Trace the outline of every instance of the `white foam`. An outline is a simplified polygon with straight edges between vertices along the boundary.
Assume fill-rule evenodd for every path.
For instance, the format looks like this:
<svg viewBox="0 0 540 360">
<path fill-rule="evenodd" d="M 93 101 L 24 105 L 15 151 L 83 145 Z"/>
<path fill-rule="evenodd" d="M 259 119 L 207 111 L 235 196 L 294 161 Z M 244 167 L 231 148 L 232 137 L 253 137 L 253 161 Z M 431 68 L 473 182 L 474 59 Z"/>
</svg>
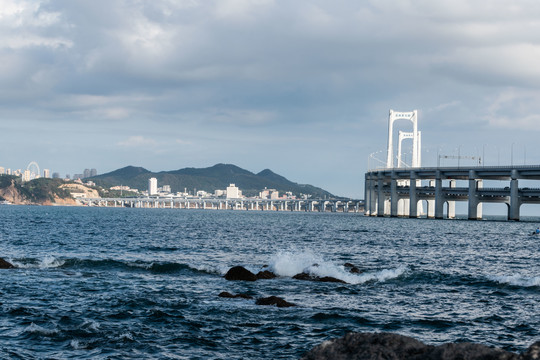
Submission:
<svg viewBox="0 0 540 360">
<path fill-rule="evenodd" d="M 64 260 L 61 260 L 51 255 L 47 255 L 41 262 L 39 265 L 40 268 L 54 268 L 62 266 L 65 262 Z"/>
<path fill-rule="evenodd" d="M 29 326 L 25 328 L 24 332 L 33 334 L 37 334 L 46 336 L 50 336 L 55 334 L 59 331 L 55 330 L 50 330 L 42 327 L 32 322 Z"/>
<path fill-rule="evenodd" d="M 401 266 L 393 268 L 359 274 L 350 273 L 343 265 L 338 265 L 319 256 L 314 254 L 310 251 L 304 251 L 300 252 L 292 251 L 284 251 L 278 253 L 272 257 L 269 265 L 271 270 L 279 276 L 291 277 L 297 274 L 304 272 L 319 277 L 333 277 L 344 281 L 351 284 L 361 284 L 372 281 L 381 282 L 387 281 L 398 277 L 404 274 L 407 270 L 407 266 Z"/>
<path fill-rule="evenodd" d="M 65 261 L 57 258 L 52 255 L 48 255 L 41 259 L 36 261 L 34 260 L 30 261 L 23 259 L 20 261 L 15 260 L 9 261 L 14 265 L 19 268 L 38 268 L 42 269 L 49 268 L 56 268 L 64 265 Z"/>
<path fill-rule="evenodd" d="M 503 275 L 499 276 L 492 276 L 488 277 L 490 280 L 498 282 L 502 284 L 507 284 L 515 286 L 529 287 L 540 286 L 540 277 L 530 277 L 522 276 L 520 273 L 512 275 L 507 276 Z"/>
</svg>

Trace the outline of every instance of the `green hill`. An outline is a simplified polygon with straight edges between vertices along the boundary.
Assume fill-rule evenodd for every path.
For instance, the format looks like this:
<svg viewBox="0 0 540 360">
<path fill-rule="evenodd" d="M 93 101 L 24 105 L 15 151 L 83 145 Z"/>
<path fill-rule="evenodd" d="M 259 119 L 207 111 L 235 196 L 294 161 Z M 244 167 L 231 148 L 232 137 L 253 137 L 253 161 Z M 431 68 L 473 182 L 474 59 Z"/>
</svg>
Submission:
<svg viewBox="0 0 540 360">
<path fill-rule="evenodd" d="M 292 182 L 268 169 L 256 174 L 231 164 L 218 164 L 207 168 L 186 168 L 177 170 L 154 173 L 143 168 L 130 166 L 86 179 L 94 181 L 98 185 L 105 187 L 124 185 L 141 190 L 146 190 L 148 185 L 148 178 L 155 177 L 158 181 L 158 186 L 170 185 L 173 193 L 186 191 L 202 190 L 213 192 L 219 189 L 223 190 L 232 183 L 239 187 L 246 196 L 258 195 L 264 188 L 275 189 L 281 193 L 290 192 L 297 196 L 304 194 L 317 198 L 325 197 L 329 198 L 336 197 L 325 190 L 311 185 L 299 184 Z"/>
</svg>

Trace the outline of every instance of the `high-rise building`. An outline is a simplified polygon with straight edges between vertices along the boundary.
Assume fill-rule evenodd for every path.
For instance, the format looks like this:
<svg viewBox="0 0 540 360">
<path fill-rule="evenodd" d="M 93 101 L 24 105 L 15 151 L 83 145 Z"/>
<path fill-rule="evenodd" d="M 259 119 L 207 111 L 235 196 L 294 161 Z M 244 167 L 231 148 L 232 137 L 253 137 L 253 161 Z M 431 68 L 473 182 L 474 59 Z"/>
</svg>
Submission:
<svg viewBox="0 0 540 360">
<path fill-rule="evenodd" d="M 80 178 L 86 178 L 90 177 L 90 169 L 84 169 L 83 174 L 84 175 Z"/>
<path fill-rule="evenodd" d="M 226 197 L 234 199 L 241 198 L 241 193 L 238 187 L 235 186 L 235 184 L 230 184 L 230 185 L 226 190 Z"/>
<path fill-rule="evenodd" d="M 30 170 L 25 170 L 22 177 L 22 181 L 26 182 L 31 180 L 31 174 Z"/>
<path fill-rule="evenodd" d="M 155 195 L 158 193 L 157 188 L 157 179 L 155 178 L 150 178 L 148 181 L 148 195 Z"/>
<path fill-rule="evenodd" d="M 2 175 L 6 172 L 5 171 L 4 167 L 0 167 L 0 175 Z"/>
<path fill-rule="evenodd" d="M 50 176 L 51 174 L 49 169 L 44 169 L 43 172 L 43 177 L 45 178 L 49 178 L 52 176 Z"/>
<path fill-rule="evenodd" d="M 97 170 L 94 168 L 93 167 L 90 171 L 90 176 L 93 177 L 98 175 Z"/>
<path fill-rule="evenodd" d="M 52 177 L 56 179 L 56 178 L 60 178 L 60 174 L 58 172 L 54 172 L 52 175 Z"/>
</svg>

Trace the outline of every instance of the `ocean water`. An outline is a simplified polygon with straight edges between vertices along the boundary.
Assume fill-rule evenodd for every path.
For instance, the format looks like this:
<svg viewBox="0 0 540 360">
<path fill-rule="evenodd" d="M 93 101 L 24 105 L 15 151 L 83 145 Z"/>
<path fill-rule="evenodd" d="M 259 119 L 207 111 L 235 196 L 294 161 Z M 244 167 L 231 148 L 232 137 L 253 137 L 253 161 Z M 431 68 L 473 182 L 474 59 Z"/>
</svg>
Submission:
<svg viewBox="0 0 540 360">
<path fill-rule="evenodd" d="M 520 352 L 540 338 L 540 237 L 529 235 L 537 225 L 529 222 L 516 222 L 367 218 L 359 214 L 223 211 L 203 210 L 0 206 L 0 256 L 19 266 L 14 270 L 0 270 L 0 359 L 296 359 L 322 341 L 352 332 L 396 332 L 432 344 L 460 341 L 472 341 Z M 230 282 L 222 277 L 234 265 L 242 265 L 256 273 L 265 266 L 280 276 L 276 279 L 251 282 Z M 255 297 L 278 296 L 297 305 L 289 308 L 256 305 L 255 300 L 219 298 L 221 291 L 250 294 Z M 302 281 L 291 278 L 302 271 L 321 276 L 331 276 L 344 280 L 348 284 Z M 342 266 L 348 261 L 364 272 L 352 275 Z"/>
</svg>

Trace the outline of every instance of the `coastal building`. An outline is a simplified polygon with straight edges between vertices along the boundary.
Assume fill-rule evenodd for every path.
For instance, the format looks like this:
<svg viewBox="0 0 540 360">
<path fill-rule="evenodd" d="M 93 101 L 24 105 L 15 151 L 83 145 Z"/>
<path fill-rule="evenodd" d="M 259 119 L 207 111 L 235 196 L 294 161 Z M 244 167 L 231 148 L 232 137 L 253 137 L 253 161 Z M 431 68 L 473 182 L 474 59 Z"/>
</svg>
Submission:
<svg viewBox="0 0 540 360">
<path fill-rule="evenodd" d="M 225 195 L 226 193 L 226 191 L 224 190 L 215 190 L 214 192 L 214 196 L 216 197 L 220 197 Z"/>
<path fill-rule="evenodd" d="M 242 197 L 242 194 L 238 187 L 235 186 L 235 184 L 230 184 L 228 188 L 227 186 L 226 193 L 226 197 L 229 199 L 237 199 Z"/>
<path fill-rule="evenodd" d="M 273 199 L 271 200 L 279 199 L 279 193 L 277 190 L 273 189 L 268 189 L 266 188 L 258 194 L 261 199 Z"/>
<path fill-rule="evenodd" d="M 148 181 L 148 194 L 149 196 L 156 195 L 158 194 L 157 181 L 157 179 L 155 178 L 150 178 Z"/>
<path fill-rule="evenodd" d="M 163 185 L 162 188 L 162 192 L 165 193 L 171 193 L 171 186 L 169 185 Z"/>
<path fill-rule="evenodd" d="M 46 178 L 51 178 L 51 174 L 50 169 L 44 169 L 43 172 L 43 177 Z"/>
<path fill-rule="evenodd" d="M 0 167 L 0 175 L 1 175 L 5 174 L 5 170 L 4 167 Z"/>
<path fill-rule="evenodd" d="M 31 174 L 30 170 L 25 170 L 23 174 L 22 175 L 22 181 L 25 182 L 30 181 L 31 179 Z"/>
</svg>

